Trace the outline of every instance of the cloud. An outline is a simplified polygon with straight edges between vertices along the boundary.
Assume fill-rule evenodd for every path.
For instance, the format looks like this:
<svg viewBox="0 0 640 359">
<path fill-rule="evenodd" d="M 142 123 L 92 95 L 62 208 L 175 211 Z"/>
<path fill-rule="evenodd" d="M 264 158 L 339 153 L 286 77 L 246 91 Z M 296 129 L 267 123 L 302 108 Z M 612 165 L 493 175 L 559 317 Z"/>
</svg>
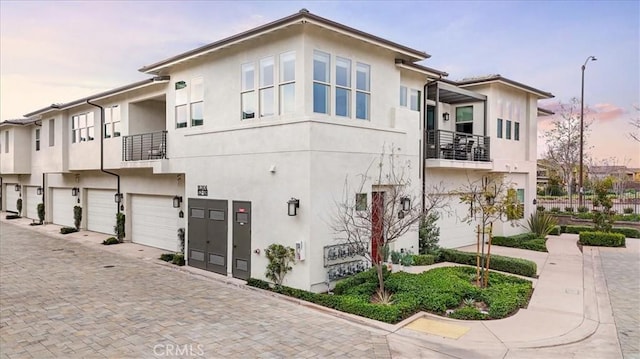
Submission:
<svg viewBox="0 0 640 359">
<path fill-rule="evenodd" d="M 617 106 L 613 104 L 607 103 L 597 104 L 591 107 L 592 112 L 591 114 L 597 122 L 610 122 L 623 117 L 626 112 L 624 109 Z"/>
</svg>

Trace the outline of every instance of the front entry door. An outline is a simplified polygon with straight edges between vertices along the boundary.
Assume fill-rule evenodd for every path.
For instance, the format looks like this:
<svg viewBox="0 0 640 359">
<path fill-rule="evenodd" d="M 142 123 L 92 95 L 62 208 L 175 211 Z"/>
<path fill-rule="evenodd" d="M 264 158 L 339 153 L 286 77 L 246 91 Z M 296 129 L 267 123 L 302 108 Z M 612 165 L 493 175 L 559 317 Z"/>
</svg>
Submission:
<svg viewBox="0 0 640 359">
<path fill-rule="evenodd" d="M 233 201 L 233 242 L 232 265 L 232 271 L 233 277 L 246 280 L 251 276 L 251 263 L 250 259 L 251 255 L 251 202 Z"/>
<path fill-rule="evenodd" d="M 225 275 L 227 274 L 227 236 L 228 230 L 227 219 L 228 205 L 226 200 L 189 199 L 189 220 L 188 265 Z"/>
</svg>

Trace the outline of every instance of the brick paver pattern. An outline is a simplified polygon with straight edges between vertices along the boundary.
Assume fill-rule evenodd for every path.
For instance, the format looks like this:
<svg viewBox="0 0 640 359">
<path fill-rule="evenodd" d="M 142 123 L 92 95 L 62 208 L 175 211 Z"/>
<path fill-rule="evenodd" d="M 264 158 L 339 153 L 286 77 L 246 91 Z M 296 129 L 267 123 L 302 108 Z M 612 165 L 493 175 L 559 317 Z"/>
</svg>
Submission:
<svg viewBox="0 0 640 359">
<path fill-rule="evenodd" d="M 610 300 L 617 329 L 622 352 L 625 359 L 640 358 L 640 269 L 637 264 L 640 263 L 640 257 L 637 252 L 627 251 L 621 249 L 617 251 L 605 250 L 600 251 L 601 258 L 608 289 Z M 632 240 L 636 239 L 627 239 L 627 241 Z"/>
<path fill-rule="evenodd" d="M 391 358 L 386 337 L 332 316 L 250 290 L 224 284 L 169 267 L 110 253 L 81 244 L 45 236 L 2 222 L 0 233 L 0 358 L 75 358 L 79 357 L 102 358 L 195 357 L 218 358 L 299 358 L 324 357 Z"/>
</svg>

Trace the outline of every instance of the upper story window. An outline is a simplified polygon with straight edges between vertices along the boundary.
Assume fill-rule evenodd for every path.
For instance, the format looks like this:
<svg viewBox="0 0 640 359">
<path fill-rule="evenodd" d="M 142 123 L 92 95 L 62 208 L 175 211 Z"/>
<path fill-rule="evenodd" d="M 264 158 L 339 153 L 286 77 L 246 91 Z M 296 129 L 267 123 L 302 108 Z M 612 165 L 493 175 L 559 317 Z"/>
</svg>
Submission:
<svg viewBox="0 0 640 359">
<path fill-rule="evenodd" d="M 407 107 L 407 87 L 403 86 L 400 86 L 400 107 Z"/>
<path fill-rule="evenodd" d="M 204 88 L 204 82 L 202 77 L 198 77 L 193 79 L 191 83 L 190 104 L 190 108 L 191 126 L 202 126 L 204 121 L 203 114 Z"/>
<path fill-rule="evenodd" d="M 421 95 L 421 91 L 415 89 L 411 89 L 410 92 L 410 109 L 416 111 L 420 111 Z"/>
<path fill-rule="evenodd" d="M 38 151 L 40 150 L 40 129 L 38 128 L 36 129 L 35 130 L 35 150 Z"/>
<path fill-rule="evenodd" d="M 242 119 L 251 119 L 255 117 L 255 104 L 256 100 L 255 93 L 255 65 L 252 63 L 242 65 L 241 107 L 242 109 Z"/>
<path fill-rule="evenodd" d="M 518 122 L 514 122 L 514 140 L 519 141 L 520 139 L 520 123 Z"/>
<path fill-rule="evenodd" d="M 472 134 L 473 132 L 473 106 L 465 106 L 461 107 L 456 107 L 456 132 L 460 132 Z"/>
<path fill-rule="evenodd" d="M 113 106 L 109 106 L 104 108 L 104 112 L 105 116 L 103 134 L 105 138 L 117 137 L 121 136 L 120 124 L 121 120 L 121 113 L 119 105 L 115 105 Z"/>
<path fill-rule="evenodd" d="M 313 111 L 316 113 L 320 113 L 329 114 L 329 105 L 330 99 L 329 95 L 330 91 L 330 55 L 320 51 L 314 51 L 313 62 Z"/>
<path fill-rule="evenodd" d="M 9 153 L 9 131 L 7 130 L 8 131 L 4 131 L 4 137 L 5 149 L 5 153 Z"/>
<path fill-rule="evenodd" d="M 202 77 L 198 77 L 191 80 L 190 85 L 185 81 L 180 81 L 175 83 L 176 98 L 175 105 L 175 112 L 176 128 L 186 128 L 189 124 L 193 127 L 203 125 L 204 120 L 203 115 L 204 87 L 204 82 Z"/>
<path fill-rule="evenodd" d="M 267 57 L 259 61 L 260 67 L 260 81 L 259 98 L 260 116 L 262 117 L 274 115 L 274 103 L 275 99 L 274 88 L 274 75 L 275 69 L 273 57 Z"/>
<path fill-rule="evenodd" d="M 340 116 L 349 117 L 351 113 L 351 108 L 350 104 L 351 98 L 351 60 L 339 57 L 337 57 L 335 66 L 336 70 L 335 112 L 336 116 Z"/>
<path fill-rule="evenodd" d="M 295 65 L 296 57 L 295 52 L 289 52 L 280 55 L 280 60 L 279 77 L 280 81 L 279 90 L 280 114 L 294 113 L 295 103 Z"/>
<path fill-rule="evenodd" d="M 502 138 L 503 136 L 503 119 L 499 118 L 497 120 L 497 138 Z"/>
<path fill-rule="evenodd" d="M 368 120 L 370 113 L 370 66 L 366 64 L 361 63 L 357 63 L 356 68 L 356 118 Z"/>
<path fill-rule="evenodd" d="M 185 81 L 180 81 L 175 84 L 175 93 L 176 97 L 175 104 L 175 114 L 176 128 L 183 128 L 187 127 L 187 118 L 188 114 L 187 112 L 188 92 L 187 85 Z"/>
<path fill-rule="evenodd" d="M 507 139 L 511 139 L 511 132 L 512 122 L 511 120 L 507 120 L 506 122 L 506 126 L 505 137 Z"/>
<path fill-rule="evenodd" d="M 55 145 L 55 119 L 51 119 L 48 121 L 49 135 L 49 146 L 51 147 Z"/>
<path fill-rule="evenodd" d="M 90 141 L 94 139 L 94 115 L 93 112 L 86 113 L 72 116 L 72 143 L 78 143 L 86 141 Z"/>
</svg>

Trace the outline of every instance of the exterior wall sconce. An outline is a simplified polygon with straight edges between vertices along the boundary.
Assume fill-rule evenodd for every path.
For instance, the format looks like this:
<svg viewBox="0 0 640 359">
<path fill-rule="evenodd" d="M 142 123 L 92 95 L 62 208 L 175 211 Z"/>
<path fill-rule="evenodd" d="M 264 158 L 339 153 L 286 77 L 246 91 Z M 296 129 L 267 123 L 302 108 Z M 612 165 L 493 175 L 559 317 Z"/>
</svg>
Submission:
<svg viewBox="0 0 640 359">
<path fill-rule="evenodd" d="M 40 196 L 41 196 L 43 192 L 43 188 L 42 187 L 38 187 L 37 190 L 37 195 Z"/>
<path fill-rule="evenodd" d="M 79 188 L 75 187 L 73 188 L 72 189 L 72 196 L 78 196 L 79 192 Z"/>
<path fill-rule="evenodd" d="M 287 202 L 288 204 L 288 215 L 291 216 L 296 216 L 297 214 L 297 210 L 299 207 L 299 199 L 293 198 L 293 197 Z"/>
<path fill-rule="evenodd" d="M 15 186 L 15 191 L 17 191 L 17 192 L 21 190 L 21 185 L 17 184 Z"/>
<path fill-rule="evenodd" d="M 406 197 L 402 197 L 400 200 L 401 208 L 402 206 L 402 211 L 406 212 L 410 210 L 411 208 L 411 202 L 410 198 Z"/>
<path fill-rule="evenodd" d="M 180 208 L 181 203 L 182 201 L 182 197 L 180 196 L 174 196 L 173 199 L 173 208 Z"/>
<path fill-rule="evenodd" d="M 449 121 L 450 117 L 450 114 L 446 112 L 442 114 L 443 120 L 445 121 Z"/>
<path fill-rule="evenodd" d="M 537 199 L 534 198 L 533 201 L 533 205 L 537 205 Z"/>
<path fill-rule="evenodd" d="M 122 193 L 116 193 L 114 199 L 115 199 L 115 203 L 121 203 L 121 202 L 123 198 L 123 197 Z"/>
</svg>

